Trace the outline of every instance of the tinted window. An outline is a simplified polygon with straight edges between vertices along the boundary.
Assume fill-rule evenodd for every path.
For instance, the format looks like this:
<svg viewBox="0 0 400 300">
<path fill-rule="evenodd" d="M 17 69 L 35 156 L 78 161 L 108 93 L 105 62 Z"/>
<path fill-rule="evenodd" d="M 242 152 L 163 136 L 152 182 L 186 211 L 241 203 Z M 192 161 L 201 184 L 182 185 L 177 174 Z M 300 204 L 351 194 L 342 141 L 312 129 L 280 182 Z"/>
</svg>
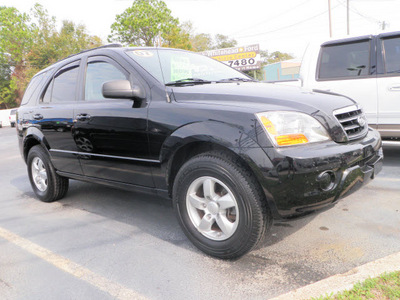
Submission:
<svg viewBox="0 0 400 300">
<path fill-rule="evenodd" d="M 394 38 L 390 39 L 385 39 L 383 42 L 385 57 L 385 63 L 386 73 L 400 73 L 400 38 Z"/>
<path fill-rule="evenodd" d="M 370 44 L 369 40 L 364 42 L 329 46 L 322 47 L 321 51 L 319 69 L 319 74 L 318 78 L 322 79 L 335 78 L 350 78 L 368 75 L 370 66 L 369 61 L 369 52 Z"/>
<path fill-rule="evenodd" d="M 85 100 L 98 100 L 105 99 L 102 94 L 102 87 L 105 82 L 115 80 L 125 80 L 128 78 L 121 71 L 111 64 L 106 62 L 94 62 L 88 64 L 86 76 L 85 87 Z"/>
<path fill-rule="evenodd" d="M 63 69 L 57 73 L 53 80 L 54 80 L 52 91 L 51 102 L 58 102 L 73 101 L 75 100 L 76 88 L 78 76 L 79 66 L 75 65 L 75 66 L 68 67 Z"/>
<path fill-rule="evenodd" d="M 27 88 L 25 92 L 22 100 L 21 105 L 24 105 L 28 103 L 31 99 L 34 93 L 36 96 L 39 91 L 38 87 L 44 78 L 45 78 L 46 72 L 33 77 Z"/>
</svg>

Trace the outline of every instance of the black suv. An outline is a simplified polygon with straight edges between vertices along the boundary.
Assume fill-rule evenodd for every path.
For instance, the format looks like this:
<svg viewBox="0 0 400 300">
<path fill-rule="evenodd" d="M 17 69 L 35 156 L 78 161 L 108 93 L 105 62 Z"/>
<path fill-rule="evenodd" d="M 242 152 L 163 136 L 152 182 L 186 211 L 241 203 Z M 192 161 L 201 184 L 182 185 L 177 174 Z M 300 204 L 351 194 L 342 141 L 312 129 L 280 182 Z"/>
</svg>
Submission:
<svg viewBox="0 0 400 300">
<path fill-rule="evenodd" d="M 83 180 L 128 189 L 139 190 L 172 199 L 176 215 L 187 237 L 200 249 L 210 255 L 222 258 L 237 258 L 249 251 L 257 244 L 274 219 L 288 219 L 304 215 L 330 206 L 368 182 L 381 170 L 383 158 L 379 133 L 368 127 L 362 109 L 353 101 L 343 96 L 257 82 L 243 74 L 219 62 L 198 54 L 174 49 L 152 48 L 127 48 L 108 46 L 79 53 L 56 63 L 35 75 L 29 84 L 18 112 L 17 123 L 21 154 L 27 164 L 28 175 L 33 189 L 39 199 L 49 202 L 65 197 L 69 179 Z"/>
</svg>

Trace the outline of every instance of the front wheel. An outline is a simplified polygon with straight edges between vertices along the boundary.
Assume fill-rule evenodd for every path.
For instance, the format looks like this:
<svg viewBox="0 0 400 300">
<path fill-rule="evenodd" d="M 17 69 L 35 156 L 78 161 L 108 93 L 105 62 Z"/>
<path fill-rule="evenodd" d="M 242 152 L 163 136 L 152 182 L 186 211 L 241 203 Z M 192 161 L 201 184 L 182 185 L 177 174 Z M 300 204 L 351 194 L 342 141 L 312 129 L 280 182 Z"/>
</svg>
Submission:
<svg viewBox="0 0 400 300">
<path fill-rule="evenodd" d="M 65 178 L 58 175 L 55 170 L 46 151 L 41 146 L 37 145 L 30 149 L 27 160 L 28 173 L 31 185 L 34 192 L 39 199 L 44 202 L 52 202 L 61 198 L 64 197 L 68 190 L 69 184 L 68 178 Z"/>
<path fill-rule="evenodd" d="M 185 233 L 192 243 L 205 253 L 219 258 L 230 259 L 237 258 L 247 253 L 259 242 L 270 223 L 270 215 L 261 188 L 253 176 L 236 158 L 225 152 L 210 152 L 196 156 L 185 163 L 177 174 L 173 190 L 173 197 L 175 213 Z"/>
</svg>

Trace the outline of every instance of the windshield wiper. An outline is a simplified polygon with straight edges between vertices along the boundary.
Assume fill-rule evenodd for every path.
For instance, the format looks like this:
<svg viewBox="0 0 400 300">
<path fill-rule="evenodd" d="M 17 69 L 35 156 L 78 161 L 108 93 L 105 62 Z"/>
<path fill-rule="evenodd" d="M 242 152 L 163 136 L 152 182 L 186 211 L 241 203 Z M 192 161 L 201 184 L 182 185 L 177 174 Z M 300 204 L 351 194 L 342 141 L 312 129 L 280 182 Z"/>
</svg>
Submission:
<svg viewBox="0 0 400 300">
<path fill-rule="evenodd" d="M 233 77 L 231 78 L 226 78 L 216 81 L 219 82 L 235 82 L 239 81 L 246 82 L 256 82 L 256 80 L 248 78 L 237 77 Z"/>
<path fill-rule="evenodd" d="M 211 83 L 211 81 L 206 80 L 199 78 L 184 78 L 186 79 L 182 79 L 174 81 L 169 82 L 164 85 L 170 86 L 175 85 L 195 84 L 204 84 Z"/>
</svg>

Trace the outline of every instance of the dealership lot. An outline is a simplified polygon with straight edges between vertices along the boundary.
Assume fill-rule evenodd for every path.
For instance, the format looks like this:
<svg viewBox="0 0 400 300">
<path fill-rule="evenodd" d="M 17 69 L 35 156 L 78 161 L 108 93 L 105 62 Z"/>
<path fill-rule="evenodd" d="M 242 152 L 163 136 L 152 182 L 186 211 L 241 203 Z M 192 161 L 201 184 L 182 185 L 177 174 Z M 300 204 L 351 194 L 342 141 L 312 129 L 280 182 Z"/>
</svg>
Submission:
<svg viewBox="0 0 400 300">
<path fill-rule="evenodd" d="M 3 299 L 127 299 L 138 298 L 161 299 L 201 299 L 242 298 L 263 299 L 272 297 L 338 273 L 343 273 L 357 266 L 400 251 L 400 143 L 384 143 L 385 158 L 383 171 L 366 187 L 340 202 L 333 208 L 320 214 L 289 222 L 275 222 L 263 245 L 237 261 L 223 261 L 208 257 L 195 248 L 184 235 L 175 219 L 170 202 L 151 196 L 117 190 L 107 187 L 74 181 L 70 181 L 70 188 L 66 197 L 60 201 L 48 204 L 36 200 L 29 184 L 25 165 L 19 153 L 15 128 L 1 128 L 0 133 L 0 294 Z"/>
</svg>

